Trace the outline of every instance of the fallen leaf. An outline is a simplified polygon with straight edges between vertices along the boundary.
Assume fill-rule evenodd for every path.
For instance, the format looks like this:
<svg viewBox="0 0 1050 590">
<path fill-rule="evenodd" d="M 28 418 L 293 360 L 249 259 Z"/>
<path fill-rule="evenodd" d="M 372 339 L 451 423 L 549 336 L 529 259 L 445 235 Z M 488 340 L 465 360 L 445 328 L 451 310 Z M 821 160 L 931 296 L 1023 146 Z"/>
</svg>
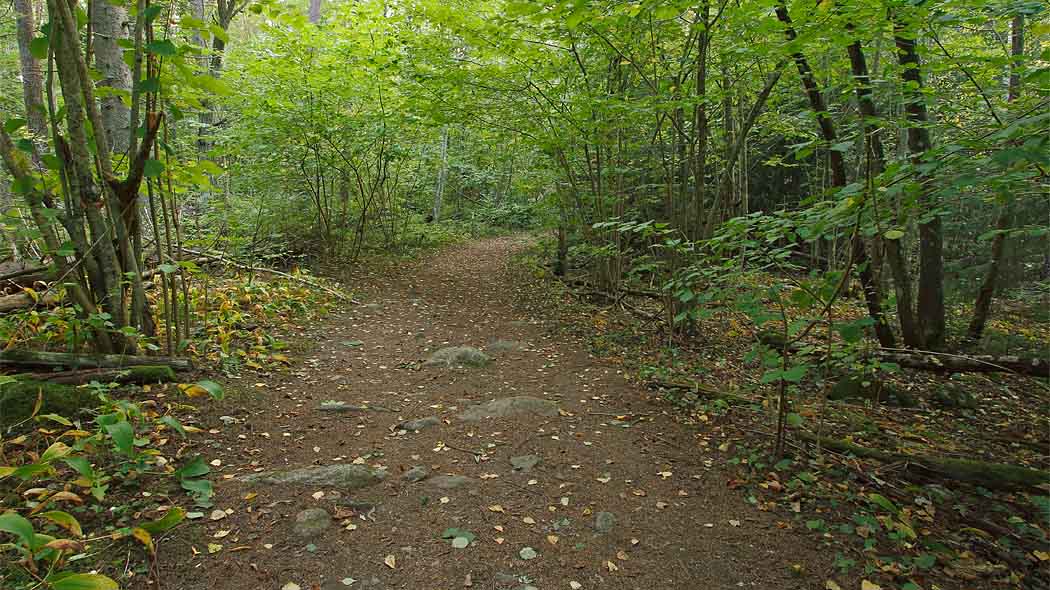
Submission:
<svg viewBox="0 0 1050 590">
<path fill-rule="evenodd" d="M 559 542 L 559 537 L 555 535 L 548 535 L 546 538 L 549 544 L 554 545 L 555 545 Z"/>
<path fill-rule="evenodd" d="M 880 585 L 874 583 L 867 580 L 862 580 L 861 585 L 861 590 L 882 590 Z"/>
<path fill-rule="evenodd" d="M 221 544 L 209 543 L 207 549 L 209 554 L 213 554 L 217 553 L 221 551 L 223 547 Z"/>
<path fill-rule="evenodd" d="M 827 580 L 825 583 L 825 590 L 842 590 L 841 586 L 836 583 L 835 581 L 831 580 Z"/>
<path fill-rule="evenodd" d="M 619 568 L 616 564 L 611 561 L 606 561 L 604 565 L 608 570 L 610 572 L 615 572 L 619 570 Z"/>
<path fill-rule="evenodd" d="M 581 590 L 583 586 L 579 582 L 575 581 L 571 581 L 570 580 L 569 585 L 572 590 Z"/>
<path fill-rule="evenodd" d="M 384 558 L 384 564 L 391 569 L 396 569 L 396 558 L 392 553 Z"/>
<path fill-rule="evenodd" d="M 734 527 L 738 527 L 741 526 L 741 521 L 737 520 L 729 520 L 729 524 Z"/>
<path fill-rule="evenodd" d="M 531 517 L 525 517 L 521 520 L 526 524 L 535 524 L 536 521 Z"/>
<path fill-rule="evenodd" d="M 488 510 L 491 512 L 500 513 L 505 513 L 504 509 L 501 505 L 498 504 L 494 505 L 488 506 Z"/>
<path fill-rule="evenodd" d="M 616 555 L 617 559 L 624 561 L 628 560 L 628 556 L 623 550 L 619 550 Z"/>
<path fill-rule="evenodd" d="M 226 512 L 222 510 L 217 509 L 212 511 L 210 518 L 212 521 L 216 521 L 221 520 L 226 518 L 227 516 Z"/>
</svg>

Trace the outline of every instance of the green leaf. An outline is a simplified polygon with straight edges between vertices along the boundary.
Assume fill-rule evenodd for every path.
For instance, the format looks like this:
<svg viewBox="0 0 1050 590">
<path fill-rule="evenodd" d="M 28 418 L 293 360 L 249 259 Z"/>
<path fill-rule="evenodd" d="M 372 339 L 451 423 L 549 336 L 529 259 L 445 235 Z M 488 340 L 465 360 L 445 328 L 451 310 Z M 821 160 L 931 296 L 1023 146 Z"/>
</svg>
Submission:
<svg viewBox="0 0 1050 590">
<path fill-rule="evenodd" d="M 103 575 L 97 574 L 70 574 L 66 575 L 52 575 L 47 578 L 48 585 L 54 590 L 119 590 L 119 585 L 111 579 Z"/>
<path fill-rule="evenodd" d="M 31 522 L 15 512 L 11 511 L 0 515 L 0 531 L 12 534 L 18 538 L 24 546 L 33 549 L 34 537 L 34 530 Z"/>
<path fill-rule="evenodd" d="M 796 413 L 787 413 L 786 420 L 788 425 L 794 427 L 798 427 L 802 425 L 804 420 L 803 420 L 802 416 Z"/>
<path fill-rule="evenodd" d="M 867 497 L 869 501 L 881 507 L 892 514 L 897 515 L 900 510 L 893 502 L 884 496 L 876 493 L 868 493 Z"/>
<path fill-rule="evenodd" d="M 30 51 L 34 58 L 39 60 L 43 60 L 47 59 L 49 50 L 49 37 L 35 37 L 30 43 Z"/>
<path fill-rule="evenodd" d="M 41 513 L 36 516 L 46 519 L 58 525 L 67 530 L 77 537 L 83 537 L 83 532 L 80 524 L 77 519 L 67 512 L 55 510 Z"/>
<path fill-rule="evenodd" d="M 198 455 L 188 463 L 176 471 L 175 475 L 181 479 L 191 478 L 201 476 L 210 473 L 210 468 L 201 456 Z"/>
<path fill-rule="evenodd" d="M 133 453 L 134 439 L 134 430 L 130 423 L 126 421 L 122 421 L 104 427 L 112 439 L 117 449 L 122 453 L 129 456 Z"/>
<path fill-rule="evenodd" d="M 796 383 L 802 379 L 808 370 L 808 365 L 797 365 L 784 372 L 782 378 L 786 381 Z"/>
<path fill-rule="evenodd" d="M 180 434 L 181 436 L 186 437 L 187 433 L 183 425 L 178 420 L 171 416 L 163 416 L 159 421 L 164 424 L 168 426 Z"/>
<path fill-rule="evenodd" d="M 153 159 L 148 159 L 144 165 L 144 176 L 149 177 L 157 177 L 161 175 L 165 169 L 165 165 L 160 161 Z"/>
<path fill-rule="evenodd" d="M 155 535 L 169 530 L 180 523 L 185 519 L 186 514 L 185 510 L 179 507 L 174 507 L 166 512 L 164 516 L 157 520 L 143 524 L 139 527 L 150 533 Z"/>
<path fill-rule="evenodd" d="M 64 457 L 69 454 L 72 450 L 69 446 L 61 442 L 55 442 L 44 451 L 40 458 L 40 463 L 47 464 L 57 459 Z"/>
<path fill-rule="evenodd" d="M 4 125 L 4 129 L 8 134 L 13 133 L 22 127 L 26 125 L 26 119 L 22 118 L 12 118 L 5 121 Z"/>
<path fill-rule="evenodd" d="M 892 229 L 894 230 L 889 230 L 884 233 L 884 238 L 891 240 L 898 240 L 902 238 L 905 234 L 905 232 L 901 230 L 897 229 Z"/>
<path fill-rule="evenodd" d="M 200 380 L 195 383 L 195 385 L 205 390 L 214 400 L 222 400 L 224 396 L 224 392 L 221 385 L 211 380 Z"/>
<path fill-rule="evenodd" d="M 72 422 L 66 418 L 57 414 L 43 414 L 45 415 L 40 415 L 35 418 L 37 421 L 44 420 L 49 420 L 60 424 L 66 426 L 73 426 Z"/>
<path fill-rule="evenodd" d="M 164 56 L 173 56 L 177 54 L 177 47 L 169 39 L 163 39 L 148 43 L 144 46 L 146 51 L 155 55 Z"/>
</svg>

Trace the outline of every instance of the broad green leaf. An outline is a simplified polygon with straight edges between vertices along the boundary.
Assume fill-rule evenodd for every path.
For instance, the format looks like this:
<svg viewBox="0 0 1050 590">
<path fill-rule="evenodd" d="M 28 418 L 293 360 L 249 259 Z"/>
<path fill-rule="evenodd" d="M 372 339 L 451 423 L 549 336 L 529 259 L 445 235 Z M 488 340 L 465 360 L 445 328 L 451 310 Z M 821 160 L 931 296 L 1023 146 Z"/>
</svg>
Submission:
<svg viewBox="0 0 1050 590">
<path fill-rule="evenodd" d="M 134 431 L 132 425 L 126 421 L 122 421 L 106 426 L 106 430 L 112 439 L 117 449 L 122 453 L 129 456 L 132 454 L 134 445 Z"/>
<path fill-rule="evenodd" d="M 48 520 L 58 525 L 67 530 L 77 537 L 82 537 L 83 533 L 80 522 L 73 516 L 65 511 L 54 511 L 40 512 L 37 516 Z"/>
<path fill-rule="evenodd" d="M 49 41 L 48 37 L 35 37 L 30 43 L 30 51 L 34 58 L 38 60 L 45 60 L 48 58 L 49 48 Z"/>
<path fill-rule="evenodd" d="M 185 510 L 180 507 L 175 507 L 168 510 L 162 518 L 148 523 L 141 524 L 141 528 L 155 535 L 169 530 L 180 523 L 185 519 L 186 514 Z"/>
<path fill-rule="evenodd" d="M 97 574 L 70 574 L 63 576 L 48 576 L 47 581 L 52 590 L 120 590 L 119 585 L 111 579 L 103 575 Z"/>
<path fill-rule="evenodd" d="M 12 534 L 18 538 L 24 546 L 35 549 L 34 542 L 34 529 L 30 521 L 13 511 L 0 514 L 0 531 Z"/>
<path fill-rule="evenodd" d="M 147 177 L 158 177 L 164 172 L 165 168 L 164 163 L 155 159 L 149 159 L 145 161 L 143 174 Z"/>
</svg>

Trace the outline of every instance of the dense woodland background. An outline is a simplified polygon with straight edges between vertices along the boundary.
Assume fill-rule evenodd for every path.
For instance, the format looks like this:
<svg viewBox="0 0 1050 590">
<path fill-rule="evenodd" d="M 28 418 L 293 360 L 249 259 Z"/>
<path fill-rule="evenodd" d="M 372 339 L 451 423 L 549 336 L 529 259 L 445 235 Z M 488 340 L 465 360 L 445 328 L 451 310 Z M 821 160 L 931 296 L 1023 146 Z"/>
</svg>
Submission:
<svg viewBox="0 0 1050 590">
<path fill-rule="evenodd" d="M 533 232 L 537 272 L 590 299 L 642 319 L 651 329 L 643 347 L 660 357 L 646 369 L 670 386 L 702 381 L 703 368 L 678 370 L 678 352 L 705 345 L 727 312 L 748 326 L 738 337 L 755 349 L 739 356 L 767 394 L 774 455 L 783 456 L 788 431 L 803 422 L 792 401 L 847 383 L 878 402 L 904 368 L 941 374 L 1003 373 L 1045 410 L 1050 344 L 1050 12 L 1041 0 L 689 0 L 527 2 L 510 0 L 309 1 L 15 0 L 0 7 L 0 194 L 4 237 L 0 331 L 10 386 L 47 377 L 45 367 L 109 369 L 126 363 L 84 353 L 131 356 L 137 365 L 180 365 L 174 357 L 202 357 L 231 373 L 276 353 L 271 341 L 237 345 L 253 322 L 237 305 L 271 305 L 277 314 L 314 304 L 313 296 L 350 304 L 334 280 L 370 256 L 409 256 L 429 247 L 496 232 Z M 1027 424 L 1038 453 L 1004 462 L 1046 468 L 1045 419 Z"/>
</svg>

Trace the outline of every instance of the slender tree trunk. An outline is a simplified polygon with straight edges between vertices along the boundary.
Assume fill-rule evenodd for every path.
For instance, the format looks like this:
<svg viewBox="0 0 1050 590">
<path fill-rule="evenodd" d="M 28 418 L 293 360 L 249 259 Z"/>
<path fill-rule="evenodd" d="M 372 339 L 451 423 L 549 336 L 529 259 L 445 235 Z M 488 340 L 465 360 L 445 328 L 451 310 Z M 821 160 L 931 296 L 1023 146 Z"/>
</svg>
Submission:
<svg viewBox="0 0 1050 590">
<path fill-rule="evenodd" d="M 316 25 L 320 22 L 321 12 L 322 0 L 310 0 L 309 7 L 309 22 Z"/>
<path fill-rule="evenodd" d="M 925 154 L 931 147 L 928 125 L 928 112 L 922 89 L 921 62 L 917 52 L 915 36 L 898 19 L 895 23 L 895 41 L 901 70 L 907 127 L 907 143 L 913 165 L 920 171 L 917 178 L 921 193 L 919 201 L 920 210 L 924 212 L 934 212 L 929 218 L 919 222 L 919 267 L 917 318 L 923 347 L 932 350 L 943 349 L 945 334 L 945 315 L 943 281 L 943 239 L 941 216 L 936 213 L 938 205 L 928 184 L 930 179 L 921 172 Z"/>
<path fill-rule="evenodd" d="M 872 270 L 866 247 L 862 239 L 858 236 L 854 238 L 853 251 L 854 263 L 858 270 L 869 313 L 873 320 L 876 337 L 883 347 L 894 347 L 894 339 L 892 331 L 886 322 L 882 309 L 882 297 L 880 288 Z M 817 85 L 811 69 L 804 55 L 800 51 L 792 55 L 798 69 L 805 93 L 809 101 L 811 109 L 817 118 L 822 137 L 827 144 L 832 145 L 836 142 L 837 137 L 834 126 L 826 107 L 824 98 Z M 828 160 L 831 173 L 832 187 L 844 187 L 847 179 L 845 165 L 841 152 L 829 149 Z M 785 26 L 785 35 L 790 42 L 797 37 L 785 5 L 782 1 L 775 9 L 777 17 Z"/>
<path fill-rule="evenodd" d="M 43 77 L 39 62 L 32 54 L 30 47 L 31 42 L 35 34 L 35 18 L 33 0 L 14 0 L 14 8 L 17 15 L 16 29 L 19 52 L 20 71 L 22 78 L 23 98 L 26 109 L 28 127 L 38 142 L 47 137 L 48 129 L 45 106 L 43 99 Z"/>
<path fill-rule="evenodd" d="M 864 119 L 865 136 L 869 159 L 871 164 L 869 174 L 876 177 L 885 170 L 885 155 L 878 122 L 878 115 L 871 90 L 870 77 L 862 47 L 859 41 L 854 41 L 848 48 L 852 72 L 856 85 L 855 91 L 858 103 L 858 110 Z M 903 340 L 907 346 L 914 347 L 921 346 L 916 318 L 913 309 L 912 284 L 907 262 L 902 251 L 900 239 L 879 239 L 884 245 L 887 262 L 893 276 L 897 311 Z"/>
<path fill-rule="evenodd" d="M 132 81 L 130 67 L 124 62 L 124 49 L 117 43 L 129 40 L 131 27 L 127 11 L 123 6 L 114 4 L 106 0 L 96 0 L 91 3 L 91 16 L 93 35 L 93 48 L 95 59 L 95 67 L 101 72 L 103 77 L 99 84 L 130 93 Z M 119 96 L 107 96 L 101 100 L 101 110 L 108 142 L 114 153 L 123 153 L 128 150 L 131 124 L 129 108 Z"/>
<path fill-rule="evenodd" d="M 447 179 L 448 165 L 448 151 L 449 129 L 447 124 L 442 129 L 441 135 L 440 154 L 440 161 L 437 182 L 435 187 L 435 191 L 432 214 L 433 221 L 439 221 L 441 213 L 443 196 Z"/>
<path fill-rule="evenodd" d="M 1006 197 L 1007 201 L 1001 206 L 996 223 L 997 233 L 992 240 L 991 259 L 988 269 L 977 295 L 972 318 L 967 331 L 966 340 L 973 343 L 980 341 L 988 318 L 1006 248 L 1007 231 L 1010 227 L 1011 209 L 1010 197 Z M 1013 19 L 1011 25 L 1011 74 L 1009 80 L 1008 101 L 1012 102 L 1020 96 L 1021 88 L 1021 79 L 1018 70 L 1018 61 L 1024 54 L 1024 15 L 1018 14 Z"/>
<path fill-rule="evenodd" d="M 707 78 L 707 61 L 711 36 L 709 29 L 710 23 L 710 4 L 705 0 L 701 3 L 700 16 L 703 26 L 698 38 L 698 52 L 695 75 L 696 79 L 695 88 L 696 104 L 694 108 L 694 139 L 696 143 L 695 160 L 693 164 L 694 200 L 694 216 L 692 236 L 694 239 L 702 237 L 704 232 L 704 218 L 706 194 L 706 162 L 708 143 L 709 126 L 706 100 Z"/>
</svg>

